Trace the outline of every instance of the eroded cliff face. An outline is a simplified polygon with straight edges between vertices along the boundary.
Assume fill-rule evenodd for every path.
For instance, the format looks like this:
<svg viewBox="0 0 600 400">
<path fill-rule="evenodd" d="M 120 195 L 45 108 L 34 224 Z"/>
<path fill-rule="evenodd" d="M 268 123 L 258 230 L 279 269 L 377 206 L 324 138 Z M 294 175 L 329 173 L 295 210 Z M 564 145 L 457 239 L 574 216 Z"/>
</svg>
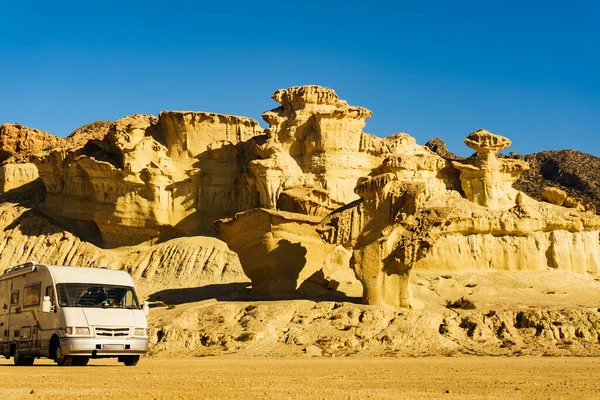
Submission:
<svg viewBox="0 0 600 400">
<path fill-rule="evenodd" d="M 410 280 L 412 269 L 445 271 L 456 270 L 497 269 L 516 271 L 540 271 L 551 268 L 574 272 L 596 274 L 600 273 L 600 218 L 593 213 L 580 211 L 534 200 L 511 187 L 520 174 L 528 169 L 527 163 L 521 160 L 497 158 L 496 153 L 511 144 L 508 139 L 479 129 L 468 136 L 464 143 L 478 152 L 475 158 L 452 162 L 452 167 L 460 173 L 460 187 L 463 191 L 449 189 L 454 176 L 439 156 L 430 154 L 423 156 L 406 155 L 398 159 L 391 155 L 372 176 L 360 179 L 355 190 L 361 196 L 360 200 L 329 215 L 317 230 L 327 243 L 343 245 L 354 252 L 350 263 L 365 289 L 363 297 L 366 303 L 392 307 L 411 307 L 413 303 Z M 406 173 L 413 165 L 417 171 L 436 171 L 415 180 L 416 175 Z"/>
<path fill-rule="evenodd" d="M 32 207 L 10 199 L 0 198 L 0 255 L 0 270 L 32 260 L 36 260 L 51 265 L 59 265 L 124 269 L 131 273 L 135 280 L 142 297 L 155 292 L 171 288 L 194 287 L 212 284 L 222 284 L 247 281 L 235 253 L 227 249 L 226 245 L 217 239 L 204 237 L 191 237 L 174 239 L 154 246 L 147 245 L 114 249 L 102 249 L 84 240 L 72 233 L 72 228 Z"/>
<path fill-rule="evenodd" d="M 264 133 L 256 120 L 244 117 L 201 112 L 164 111 L 159 116 L 133 115 L 111 123 L 101 122 L 83 127 L 70 137 L 71 145 L 57 148 L 37 156 L 34 160 L 46 187 L 45 211 L 54 216 L 80 221 L 92 221 L 102 233 L 103 246 L 114 247 L 192 235 L 214 235 L 213 222 L 256 207 L 284 210 L 322 216 L 357 197 L 353 190 L 359 177 L 370 174 L 389 154 L 430 154 L 405 133 L 382 139 L 363 133 L 364 121 L 372 113 L 364 108 L 351 106 L 339 99 L 333 90 L 316 86 L 301 86 L 276 91 L 273 97 L 282 106 L 263 115 L 270 126 Z M 420 172 L 414 169 L 413 174 L 434 176 L 435 171 Z M 84 144 L 78 147 L 73 144 L 76 137 Z"/>
<path fill-rule="evenodd" d="M 252 291 L 255 296 L 288 298 L 305 295 L 312 296 L 322 295 L 329 290 L 340 290 L 347 292 L 360 285 L 353 276 L 348 263 L 351 254 L 342 248 L 337 248 L 333 245 L 324 244 L 315 230 L 322 218 L 302 214 L 262 209 L 255 209 L 237 214 L 234 218 L 217 221 L 216 226 L 221 238 L 228 244 L 229 248 L 238 254 L 245 273 L 252 282 Z"/>
<path fill-rule="evenodd" d="M 4 124 L 0 125 L 0 194 L 27 184 L 38 178 L 38 172 L 36 166 L 30 163 L 30 156 L 49 148 L 53 148 L 62 145 L 64 140 L 45 132 L 18 124 Z"/>
<path fill-rule="evenodd" d="M 379 138 L 362 131 L 365 126 L 365 120 L 373 114 L 366 108 L 348 105 L 346 101 L 340 100 L 332 89 L 315 86 L 299 86 L 277 90 L 272 98 L 282 105 L 263 114 L 263 118 L 270 125 L 266 132 L 269 139 L 258 149 L 261 159 L 250 162 L 250 170 L 256 179 L 261 198 L 261 207 L 274 208 L 281 192 L 295 185 L 311 185 L 328 191 L 332 199 L 339 202 L 347 203 L 358 198 L 353 190 L 359 178 L 370 174 L 372 170 L 378 167 L 385 156 L 391 154 L 421 152 L 423 147 L 417 145 L 413 138 L 404 134 L 393 135 L 387 138 Z"/>
<path fill-rule="evenodd" d="M 44 209 L 52 215 L 78 220 L 93 221 L 101 231 L 104 246 L 111 247 L 136 244 L 151 240 L 211 233 L 213 221 L 254 205 L 248 195 L 242 195 L 237 181 L 241 168 L 237 158 L 240 152 L 237 145 L 262 132 L 257 122 L 248 118 L 197 112 L 163 112 L 159 116 L 135 115 L 114 121 L 103 140 L 93 140 L 78 149 L 56 149 L 35 159 L 47 191 Z"/>
<path fill-rule="evenodd" d="M 377 138 L 362 131 L 371 112 L 365 108 L 352 106 L 339 99 L 333 90 L 316 86 L 303 86 L 279 90 L 272 96 L 281 106 L 262 115 L 270 125 L 262 142 L 255 141 L 255 151 L 259 158 L 249 161 L 247 174 L 259 195 L 259 204 L 264 210 L 252 210 L 237 214 L 235 218 L 218 222 L 217 229 L 222 239 L 239 254 L 245 271 L 252 281 L 252 290 L 264 295 L 293 296 L 301 292 L 314 294 L 332 287 L 326 281 L 311 291 L 306 290 L 308 278 L 320 270 L 320 266 L 332 259 L 339 259 L 341 264 L 330 263 L 333 269 L 341 273 L 348 270 L 348 257 L 341 248 L 313 240 L 316 234 L 313 225 L 335 209 L 359 198 L 360 192 L 353 190 L 365 176 L 373 175 L 420 182 L 427 194 L 460 187 L 459 175 L 449 162 L 434 154 L 427 148 L 417 145 L 414 139 L 406 134 L 395 134 L 385 138 Z M 297 214 L 271 214 L 274 208 Z M 356 280 L 351 276 L 343 280 L 351 283 Z M 300 214 L 317 217 L 310 220 Z M 274 223 L 283 219 L 288 223 Z M 285 237 L 285 241 L 272 240 Z M 300 252 L 308 258 L 299 257 Z M 253 232 L 242 236 L 242 232 Z"/>
<path fill-rule="evenodd" d="M 332 89 L 315 86 L 300 86 L 276 91 L 272 97 L 280 106 L 262 115 L 270 126 L 264 132 L 255 119 L 203 112 L 165 111 L 156 116 L 132 115 L 113 122 L 102 121 L 82 127 L 66 139 L 26 152 L 31 157 L 45 187 L 45 199 L 37 212 L 63 227 L 75 244 L 80 238 L 115 250 L 87 261 L 86 256 L 64 258 L 39 250 L 44 241 L 32 243 L 38 261 L 103 265 L 117 254 L 127 254 L 128 260 L 118 259 L 137 279 L 168 283 L 207 258 L 200 249 L 224 249 L 209 254 L 227 254 L 223 242 L 205 236 L 214 235 L 213 222 L 228 247 L 238 253 L 255 295 L 277 297 L 309 296 L 361 286 L 365 303 L 394 307 L 413 306 L 410 279 L 413 268 L 424 271 L 484 270 L 535 271 L 551 269 L 590 274 L 600 274 L 600 217 L 565 193 L 546 191 L 546 202 L 535 201 L 512 186 L 529 167 L 523 159 L 500 157 L 496 154 L 510 145 L 510 140 L 481 129 L 471 133 L 464 142 L 477 153 L 468 159 L 441 157 L 402 132 L 382 139 L 362 132 L 371 111 L 345 103 Z M 4 165 L 5 180 L 20 184 L 36 177 L 33 164 Z M 146 265 L 169 265 L 174 271 L 153 272 Z M 150 250 L 137 258 L 127 245 Z M 225 256 L 214 261 L 219 266 L 235 263 Z M 46 246 L 63 248 L 61 243 Z M 93 245 L 83 242 L 82 249 Z"/>
</svg>

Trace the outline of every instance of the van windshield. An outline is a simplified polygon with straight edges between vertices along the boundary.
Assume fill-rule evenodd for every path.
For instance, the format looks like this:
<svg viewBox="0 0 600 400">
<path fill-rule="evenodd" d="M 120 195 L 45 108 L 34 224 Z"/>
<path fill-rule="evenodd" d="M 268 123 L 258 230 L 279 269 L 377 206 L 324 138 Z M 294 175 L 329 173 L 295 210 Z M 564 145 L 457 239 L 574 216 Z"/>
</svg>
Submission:
<svg viewBox="0 0 600 400">
<path fill-rule="evenodd" d="M 137 297 L 133 288 L 125 286 L 94 284 L 78 283 L 62 283 L 56 285 L 58 304 L 62 307 L 106 308 L 140 309 Z"/>
</svg>

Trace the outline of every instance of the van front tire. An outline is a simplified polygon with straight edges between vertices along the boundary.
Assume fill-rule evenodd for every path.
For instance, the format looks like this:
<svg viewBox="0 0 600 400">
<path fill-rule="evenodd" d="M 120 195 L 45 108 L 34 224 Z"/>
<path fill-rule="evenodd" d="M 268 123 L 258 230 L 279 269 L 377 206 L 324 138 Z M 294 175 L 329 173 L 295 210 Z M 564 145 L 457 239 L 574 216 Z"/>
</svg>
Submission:
<svg viewBox="0 0 600 400">
<path fill-rule="evenodd" d="M 60 343 L 56 349 L 56 355 L 55 362 L 60 366 L 69 366 L 73 365 L 73 357 L 64 355 L 61 348 Z"/>
</svg>

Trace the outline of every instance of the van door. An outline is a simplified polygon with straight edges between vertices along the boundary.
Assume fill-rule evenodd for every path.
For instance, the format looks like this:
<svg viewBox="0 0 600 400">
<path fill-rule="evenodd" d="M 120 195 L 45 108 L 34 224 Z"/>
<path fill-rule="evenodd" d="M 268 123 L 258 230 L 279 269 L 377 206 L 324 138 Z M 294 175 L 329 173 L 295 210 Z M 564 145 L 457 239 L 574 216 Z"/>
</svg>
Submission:
<svg viewBox="0 0 600 400">
<path fill-rule="evenodd" d="M 52 336 L 59 326 L 59 322 L 58 311 L 56 307 L 56 300 L 53 286 L 48 274 L 43 281 L 43 285 L 42 287 L 43 291 L 42 300 L 44 295 L 49 297 L 53 308 L 53 311 L 46 313 L 41 312 L 41 305 L 38 313 L 37 326 L 37 342 L 36 346 L 39 350 L 41 355 L 48 356 L 49 352 L 50 341 Z"/>
<path fill-rule="evenodd" d="M 21 311 L 20 315 L 21 323 L 21 333 L 20 337 L 22 348 L 26 348 L 27 353 L 35 355 L 39 354 L 39 349 L 37 345 L 37 339 L 39 327 L 38 316 L 40 312 L 42 304 L 42 284 L 40 275 L 37 271 L 33 273 L 25 275 L 22 288 L 23 292 L 21 302 Z"/>
</svg>

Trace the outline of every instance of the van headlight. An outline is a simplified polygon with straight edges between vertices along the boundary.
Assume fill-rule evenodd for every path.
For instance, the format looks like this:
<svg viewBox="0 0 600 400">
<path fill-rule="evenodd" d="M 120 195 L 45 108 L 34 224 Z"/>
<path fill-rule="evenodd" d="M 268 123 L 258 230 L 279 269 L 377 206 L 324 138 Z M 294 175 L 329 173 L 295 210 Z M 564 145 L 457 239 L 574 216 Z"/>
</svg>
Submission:
<svg viewBox="0 0 600 400">
<path fill-rule="evenodd" d="M 90 334 L 90 328 L 88 327 L 67 327 L 66 330 L 67 335 L 82 336 L 89 336 Z"/>
<path fill-rule="evenodd" d="M 138 336 L 145 337 L 147 336 L 146 332 L 146 328 L 134 328 L 134 336 Z"/>
</svg>

